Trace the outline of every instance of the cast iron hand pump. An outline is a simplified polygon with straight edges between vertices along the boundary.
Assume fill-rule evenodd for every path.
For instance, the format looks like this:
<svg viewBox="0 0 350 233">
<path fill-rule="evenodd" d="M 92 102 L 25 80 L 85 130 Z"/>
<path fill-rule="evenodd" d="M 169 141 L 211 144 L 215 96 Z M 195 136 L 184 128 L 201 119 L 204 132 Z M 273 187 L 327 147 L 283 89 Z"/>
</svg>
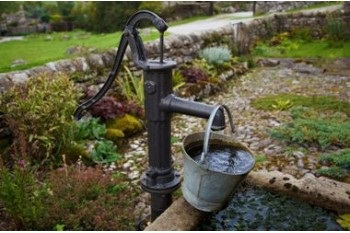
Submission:
<svg viewBox="0 0 350 233">
<path fill-rule="evenodd" d="M 112 69 L 107 80 L 101 89 L 96 95 L 79 106 L 74 114 L 75 118 L 79 119 L 83 111 L 86 110 L 103 97 L 111 86 L 118 72 L 126 49 L 129 44 L 135 65 L 143 69 L 144 75 L 145 112 L 147 124 L 148 136 L 148 150 L 149 168 L 145 171 L 141 177 L 141 185 L 144 190 L 151 193 L 151 209 L 152 221 L 156 218 L 170 206 L 171 202 L 171 193 L 179 187 L 180 183 L 180 175 L 173 170 L 171 155 L 171 119 L 172 113 L 181 113 L 208 119 L 210 115 L 216 106 L 212 106 L 197 102 L 187 100 L 174 96 L 172 88 L 172 70 L 176 65 L 175 61 L 163 60 L 163 37 L 164 33 L 168 27 L 162 18 L 150 11 L 139 11 L 128 20 L 123 33 Z M 160 60 L 148 60 L 144 48 L 142 41 L 136 28 L 138 24 L 142 20 L 150 20 L 160 33 Z M 215 116 L 212 129 L 215 130 L 222 130 L 225 126 L 225 119 L 222 107 Z"/>
</svg>

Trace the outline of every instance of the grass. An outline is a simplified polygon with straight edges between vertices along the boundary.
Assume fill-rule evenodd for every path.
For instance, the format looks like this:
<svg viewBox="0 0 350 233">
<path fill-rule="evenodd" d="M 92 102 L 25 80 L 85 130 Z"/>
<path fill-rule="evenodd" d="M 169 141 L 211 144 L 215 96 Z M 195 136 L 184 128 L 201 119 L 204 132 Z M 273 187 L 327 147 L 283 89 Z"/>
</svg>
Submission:
<svg viewBox="0 0 350 233">
<path fill-rule="evenodd" d="M 66 53 L 67 49 L 73 46 L 83 46 L 87 49 L 92 47 L 98 51 L 103 51 L 112 48 L 117 47 L 121 36 L 121 32 L 117 32 L 108 34 L 92 34 L 81 31 L 74 31 L 72 32 L 66 32 L 46 34 L 40 34 L 25 36 L 23 40 L 0 43 L 0 73 L 26 69 L 36 66 L 42 65 L 48 62 L 63 59 L 72 58 L 75 57 Z M 159 37 L 158 31 L 152 31 L 149 35 L 142 36 L 144 41 L 148 41 L 153 40 Z M 22 59 L 26 61 L 26 64 L 11 68 L 11 63 L 18 59 Z M 53 39 L 46 39 L 50 37 Z"/>
<path fill-rule="evenodd" d="M 304 96 L 284 93 L 276 95 L 268 95 L 264 97 L 256 99 L 252 102 L 252 106 L 258 109 L 267 110 L 277 110 L 273 107 L 277 102 L 281 102 L 288 101 L 291 103 L 290 107 L 300 106 L 307 107 L 311 107 L 315 109 L 320 111 L 324 111 L 331 110 L 335 112 L 342 112 L 350 116 L 350 103 L 341 101 L 336 98 L 337 97 L 331 96 Z"/>
<path fill-rule="evenodd" d="M 259 45 L 254 49 L 253 54 L 258 56 L 265 57 L 272 57 L 283 58 L 287 57 L 292 58 L 331 58 L 346 57 L 350 57 L 350 41 L 339 42 L 338 46 L 330 46 L 330 43 L 328 41 L 324 40 L 305 42 L 306 41 L 301 42 L 297 40 L 290 40 L 282 46 L 268 46 L 264 44 Z"/>
</svg>

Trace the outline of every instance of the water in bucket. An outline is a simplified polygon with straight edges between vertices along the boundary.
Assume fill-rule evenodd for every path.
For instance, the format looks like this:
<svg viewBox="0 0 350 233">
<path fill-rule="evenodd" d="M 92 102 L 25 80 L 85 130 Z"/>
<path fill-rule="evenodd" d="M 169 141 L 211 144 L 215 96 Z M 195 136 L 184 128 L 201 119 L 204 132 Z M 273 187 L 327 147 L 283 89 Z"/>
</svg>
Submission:
<svg viewBox="0 0 350 233">
<path fill-rule="evenodd" d="M 205 157 L 204 161 L 201 161 L 201 157 L 203 152 L 202 146 L 190 148 L 187 152 L 193 159 L 195 161 L 202 164 L 212 171 L 229 173 L 234 175 L 235 174 L 241 174 L 245 172 L 251 168 L 254 163 L 254 160 L 252 160 L 247 151 L 238 148 L 228 147 L 222 147 L 222 145 L 212 145 L 209 150 Z"/>
<path fill-rule="evenodd" d="M 184 181 L 182 187 L 183 196 L 187 202 L 197 209 L 208 212 L 217 211 L 221 209 L 226 205 L 233 193 L 240 183 L 254 166 L 255 160 L 252 152 L 244 145 L 236 140 L 232 137 L 211 132 L 211 127 L 214 116 L 219 108 L 218 106 L 212 113 L 209 119 L 207 130 L 203 132 L 196 133 L 186 136 L 183 142 L 184 158 Z M 232 118 L 227 108 L 225 108 L 228 112 L 232 133 L 233 131 Z"/>
</svg>

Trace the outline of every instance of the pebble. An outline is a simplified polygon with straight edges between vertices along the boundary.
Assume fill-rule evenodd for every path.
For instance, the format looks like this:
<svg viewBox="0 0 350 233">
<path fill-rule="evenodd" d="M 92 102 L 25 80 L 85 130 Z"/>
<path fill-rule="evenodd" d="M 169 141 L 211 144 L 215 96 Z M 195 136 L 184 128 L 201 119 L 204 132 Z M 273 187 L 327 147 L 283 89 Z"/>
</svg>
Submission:
<svg viewBox="0 0 350 233">
<path fill-rule="evenodd" d="M 297 167 L 300 168 L 304 168 L 304 163 L 302 159 L 298 159 L 297 163 Z"/>
<path fill-rule="evenodd" d="M 139 179 L 140 175 L 140 172 L 136 170 L 132 171 L 132 172 L 128 174 L 129 179 L 132 180 Z"/>
<path fill-rule="evenodd" d="M 132 165 L 128 162 L 127 162 L 123 164 L 122 167 L 124 170 L 128 170 L 131 166 Z"/>
<path fill-rule="evenodd" d="M 292 155 L 299 158 L 303 158 L 305 156 L 303 152 L 299 151 L 294 151 L 293 150 Z"/>
</svg>

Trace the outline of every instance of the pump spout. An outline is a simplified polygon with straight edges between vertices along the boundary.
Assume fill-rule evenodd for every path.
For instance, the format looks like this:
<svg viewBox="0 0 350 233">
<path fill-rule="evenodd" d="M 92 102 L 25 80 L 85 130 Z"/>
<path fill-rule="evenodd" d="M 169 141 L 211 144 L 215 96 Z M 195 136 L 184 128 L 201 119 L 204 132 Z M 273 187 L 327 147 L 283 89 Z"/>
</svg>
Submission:
<svg viewBox="0 0 350 233">
<path fill-rule="evenodd" d="M 213 106 L 198 102 L 192 101 L 187 100 L 176 96 L 174 94 L 170 94 L 161 100 L 160 107 L 162 111 L 174 113 L 179 113 L 202 118 L 209 119 L 210 115 L 216 106 Z M 225 119 L 224 112 L 223 108 L 220 108 L 215 115 L 211 129 L 215 131 L 219 131 L 225 129 Z"/>
</svg>

